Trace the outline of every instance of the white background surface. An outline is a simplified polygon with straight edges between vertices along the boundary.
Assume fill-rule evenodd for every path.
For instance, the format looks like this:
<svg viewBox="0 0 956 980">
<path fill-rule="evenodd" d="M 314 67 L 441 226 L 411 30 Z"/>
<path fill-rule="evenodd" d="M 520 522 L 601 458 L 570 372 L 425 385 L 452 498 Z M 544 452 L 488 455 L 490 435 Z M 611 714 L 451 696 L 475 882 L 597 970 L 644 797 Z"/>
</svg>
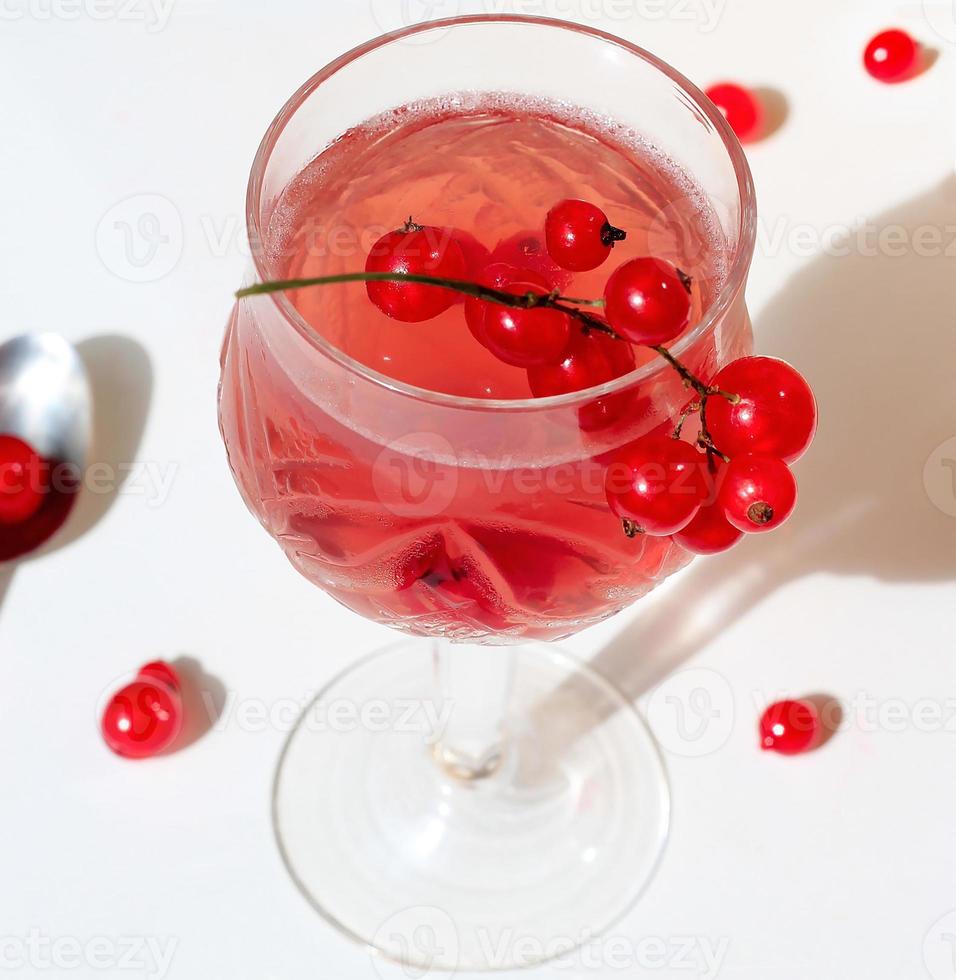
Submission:
<svg viewBox="0 0 956 980">
<path fill-rule="evenodd" d="M 135 970 L 118 963 L 130 936 L 175 943 L 167 975 L 178 980 L 373 977 L 376 966 L 314 916 L 286 876 L 269 829 L 269 789 L 289 710 L 350 660 L 393 635 L 348 613 L 299 578 L 243 507 L 227 472 L 214 418 L 218 348 L 232 293 L 245 269 L 241 215 L 248 169 L 262 132 L 291 91 L 328 60 L 398 21 L 399 0 L 280 2 L 174 0 L 167 22 L 128 0 L 5 0 L 0 6 L 0 240 L 1 338 L 26 330 L 58 330 L 76 342 L 118 335 L 85 347 L 87 355 L 127 366 L 130 380 L 114 402 L 112 461 L 135 461 L 173 479 L 167 497 L 135 478 L 90 531 L 16 571 L 0 607 L 0 975 L 159 976 L 151 964 Z M 956 935 L 956 648 L 956 506 L 945 440 L 956 436 L 956 260 L 914 240 L 915 229 L 935 226 L 946 245 L 956 240 L 956 141 L 952 132 L 956 22 L 947 2 L 726 0 L 714 27 L 695 0 L 574 0 L 520 4 L 502 7 L 595 23 L 648 47 L 704 85 L 725 75 L 784 93 L 790 112 L 778 134 L 749 150 L 763 219 L 749 294 L 760 351 L 793 358 L 819 389 L 823 422 L 816 451 L 800 465 L 803 505 L 787 530 L 686 570 L 638 607 L 570 642 L 647 705 L 667 755 L 675 801 L 671 843 L 649 892 L 612 937 L 540 976 L 681 978 L 716 975 L 699 959 L 702 948 L 719 949 L 722 980 L 956 979 L 951 933 Z M 190 656 L 226 689 L 226 711 L 214 730 L 179 754 L 147 764 L 125 764 L 106 751 L 95 728 L 100 699 L 118 678 L 149 658 Z M 763 703 L 776 694 L 826 693 L 843 703 L 846 727 L 817 753 L 789 760 L 756 751 L 755 720 Z M 940 52 L 925 76 L 900 87 L 879 86 L 862 72 L 859 55 L 871 32 L 898 22 Z M 130 221 L 145 249 L 153 227 L 135 224 L 145 212 L 159 214 L 165 242 L 137 283 L 115 223 Z M 55 970 L 47 943 L 97 938 L 104 943 Z M 877 243 L 875 228 L 901 226 L 905 244 Z M 482 10 L 464 0 L 434 4 L 437 14 Z M 278 725 L 257 719 L 257 705 L 279 710 Z M 689 727 L 681 735 L 675 711 L 682 702 Z"/>
</svg>

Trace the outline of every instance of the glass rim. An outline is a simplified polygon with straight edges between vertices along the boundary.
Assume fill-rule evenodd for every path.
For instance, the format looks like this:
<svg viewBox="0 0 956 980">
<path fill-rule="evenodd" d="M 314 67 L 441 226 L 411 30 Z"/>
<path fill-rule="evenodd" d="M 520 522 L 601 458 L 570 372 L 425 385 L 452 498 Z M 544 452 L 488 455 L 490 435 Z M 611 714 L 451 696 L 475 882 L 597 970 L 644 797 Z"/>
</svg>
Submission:
<svg viewBox="0 0 956 980">
<path fill-rule="evenodd" d="M 340 55 L 304 82 L 279 110 L 260 142 L 249 177 L 246 198 L 246 222 L 255 273 L 260 282 L 275 278 L 265 256 L 260 224 L 261 191 L 266 168 L 285 127 L 308 98 L 319 86 L 356 60 L 377 49 L 417 34 L 469 25 L 505 23 L 543 26 L 583 34 L 619 47 L 660 71 L 692 100 L 692 106 L 708 120 L 721 139 L 735 172 L 740 205 L 737 245 L 727 278 L 696 324 L 669 349 L 677 358 L 716 326 L 746 281 L 754 250 L 756 234 L 756 206 L 753 180 L 746 154 L 722 113 L 714 106 L 701 89 L 680 72 L 645 49 L 609 32 L 561 19 L 509 14 L 478 14 L 428 21 L 375 37 Z M 543 410 L 577 406 L 630 387 L 673 368 L 657 355 L 629 373 L 598 386 L 544 398 L 492 399 L 458 396 L 402 382 L 355 359 L 320 334 L 294 306 L 283 291 L 260 296 L 274 304 L 279 312 L 307 341 L 347 369 L 377 385 L 415 399 L 449 407 L 501 411 Z"/>
</svg>

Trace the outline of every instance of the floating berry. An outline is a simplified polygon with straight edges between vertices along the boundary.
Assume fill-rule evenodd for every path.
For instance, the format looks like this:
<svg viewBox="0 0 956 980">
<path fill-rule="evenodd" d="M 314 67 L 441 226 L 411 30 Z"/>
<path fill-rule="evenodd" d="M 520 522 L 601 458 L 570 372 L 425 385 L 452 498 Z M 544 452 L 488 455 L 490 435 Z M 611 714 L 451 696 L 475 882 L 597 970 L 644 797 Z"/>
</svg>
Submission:
<svg viewBox="0 0 956 980">
<path fill-rule="evenodd" d="M 820 733 L 820 721 L 815 707 L 810 702 L 794 700 L 782 700 L 771 705 L 765 710 L 759 722 L 760 740 L 761 748 L 788 755 L 797 754 L 806 750 L 818 741 Z"/>
<path fill-rule="evenodd" d="M 547 248 L 552 259 L 565 269 L 577 272 L 590 271 L 600 266 L 610 254 L 616 242 L 623 241 L 627 233 L 611 225 L 604 211 L 595 205 L 579 200 L 569 199 L 561 202 L 551 209 L 546 218 L 545 233 Z"/>
<path fill-rule="evenodd" d="M 499 242 L 491 253 L 491 261 L 495 263 L 503 262 L 513 267 L 532 271 L 542 278 L 549 289 L 563 289 L 569 284 L 572 278 L 568 271 L 560 267 L 549 255 L 542 234 L 527 229 Z"/>
<path fill-rule="evenodd" d="M 474 281 L 480 285 L 499 290 L 503 290 L 515 283 L 524 282 L 549 290 L 547 279 L 530 269 L 520 269 L 506 262 L 493 262 L 482 267 L 474 277 Z M 464 312 L 466 322 L 473 335 L 484 347 L 485 343 L 484 326 L 484 313 L 495 304 L 469 295 L 465 299 Z"/>
<path fill-rule="evenodd" d="M 511 366 L 527 368 L 559 364 L 568 346 L 572 327 L 570 317 L 559 310 L 546 308 L 520 309 L 487 302 L 482 325 L 483 344 L 498 358 Z M 529 283 L 509 284 L 504 290 L 517 296 L 529 293 L 545 296 L 548 291 Z"/>
<path fill-rule="evenodd" d="M 762 532 L 772 530 L 784 523 L 795 507 L 797 493 L 796 482 L 787 464 L 778 458 L 766 455 L 746 454 L 731 459 L 724 471 L 718 499 L 727 519 L 732 525 L 745 532 Z"/>
<path fill-rule="evenodd" d="M 664 344 L 677 337 L 687 327 L 691 306 L 689 280 L 668 261 L 649 257 L 640 257 L 625 263 L 612 274 L 605 287 L 605 313 L 609 322 L 616 332 L 631 342 L 651 346 Z"/>
<path fill-rule="evenodd" d="M 465 264 L 466 278 L 473 281 L 490 262 L 490 250 L 484 245 L 472 234 L 456 228 L 451 234 L 452 239 L 457 243 L 462 252 Z"/>
<path fill-rule="evenodd" d="M 636 524 L 639 530 L 652 535 L 671 535 L 687 526 L 707 497 L 706 461 L 702 455 L 686 442 L 666 436 L 646 436 L 625 447 L 613 458 L 606 472 L 605 486 L 608 502 L 613 512 L 619 517 Z"/>
<path fill-rule="evenodd" d="M 709 400 L 707 412 L 708 427 L 715 444 L 724 453 L 732 457 L 749 452 L 775 456 L 789 463 L 799 458 L 811 444 L 817 425 L 817 408 L 813 393 L 808 383 L 792 366 L 779 359 L 761 356 L 749 356 L 733 361 L 716 374 L 712 383 L 724 391 L 736 394 L 740 400 L 735 403 L 717 395 Z"/>
<path fill-rule="evenodd" d="M 182 727 L 182 704 L 179 679 L 172 667 L 164 662 L 158 661 L 143 666 L 135 679 L 112 696 L 104 712 L 101 723 L 103 737 L 110 749 L 119 755 L 130 758 L 145 758 L 162 752 L 174 742 Z"/>
<path fill-rule="evenodd" d="M 0 435 L 0 524 L 19 524 L 25 522 L 35 515 L 43 503 L 44 491 L 41 481 L 42 462 L 39 456 L 26 442 L 12 435 Z"/>
<path fill-rule="evenodd" d="M 761 135 L 763 127 L 763 109 L 756 95 L 748 89 L 736 83 L 724 82 L 712 86 L 704 91 L 707 96 L 723 114 L 734 133 L 741 142 L 753 141 Z"/>
<path fill-rule="evenodd" d="M 552 366 L 532 369 L 528 371 L 529 384 L 535 397 L 546 397 L 580 391 L 606 383 L 635 369 L 635 359 L 632 347 L 626 342 L 615 338 L 597 329 L 586 332 L 576 331 L 560 363 Z"/>
<path fill-rule="evenodd" d="M 572 329 L 570 341 L 562 359 L 558 364 L 528 369 L 529 386 L 534 397 L 546 397 L 571 393 L 604 384 L 635 370 L 635 358 L 632 346 L 599 330 L 581 331 Z M 585 431 L 596 431 L 614 423 L 630 409 L 633 392 L 627 391 L 595 399 L 578 409 L 579 426 Z"/>
<path fill-rule="evenodd" d="M 894 83 L 904 81 L 912 77 L 917 72 L 920 52 L 918 43 L 906 32 L 898 29 L 890 29 L 882 32 L 873 37 L 866 47 L 863 58 L 866 70 L 874 78 L 886 83 Z"/>
<path fill-rule="evenodd" d="M 387 233 L 374 244 L 366 263 L 366 272 L 415 274 L 439 278 L 463 280 L 467 277 L 466 263 L 460 245 L 450 230 L 417 225 L 409 221 L 403 229 Z M 457 296 L 454 291 L 426 284 L 386 281 L 366 282 L 369 298 L 387 316 L 403 322 L 421 322 L 434 318 L 455 304 Z"/>
</svg>

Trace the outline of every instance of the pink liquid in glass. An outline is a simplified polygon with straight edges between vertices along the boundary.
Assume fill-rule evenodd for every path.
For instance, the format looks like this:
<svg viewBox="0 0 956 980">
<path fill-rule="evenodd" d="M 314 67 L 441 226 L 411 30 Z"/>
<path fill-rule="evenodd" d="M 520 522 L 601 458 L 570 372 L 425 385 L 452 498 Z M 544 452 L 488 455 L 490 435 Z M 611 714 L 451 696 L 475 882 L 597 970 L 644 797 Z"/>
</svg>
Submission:
<svg viewBox="0 0 956 980">
<path fill-rule="evenodd" d="M 530 399 L 526 372 L 500 362 L 476 342 L 466 326 L 461 303 L 426 324 L 405 324 L 388 319 L 368 301 L 363 283 L 300 289 L 286 296 L 311 329 L 342 353 L 332 357 L 280 316 L 274 297 L 245 300 L 234 311 L 223 353 L 221 424 L 234 474 L 248 505 L 307 578 L 362 615 L 412 632 L 496 642 L 525 638 L 552 639 L 571 634 L 624 608 L 690 559 L 670 538 L 626 537 L 605 503 L 602 474 L 608 453 L 648 431 L 669 428 L 690 397 L 672 371 L 657 371 L 622 391 L 551 409 L 532 402 L 512 412 L 498 404 L 459 403 L 389 386 L 389 381 L 467 399 Z M 628 235 L 601 269 L 566 278 L 565 295 L 598 297 L 617 263 L 648 253 L 674 261 L 694 279 L 692 324 L 708 309 L 724 281 L 729 257 L 715 217 L 691 180 L 634 134 L 553 105 L 503 96 L 448 99 L 398 110 L 347 133 L 294 178 L 265 216 L 262 241 L 273 278 L 295 278 L 362 270 L 373 241 L 411 216 L 419 223 L 459 229 L 513 261 L 547 262 L 540 245 L 545 214 L 556 201 L 573 196 L 599 204 Z M 751 349 L 749 323 L 741 300 L 682 354 L 684 362 L 704 376 Z M 636 347 L 638 366 L 657 357 Z M 362 366 L 383 377 L 370 383 Z"/>
</svg>

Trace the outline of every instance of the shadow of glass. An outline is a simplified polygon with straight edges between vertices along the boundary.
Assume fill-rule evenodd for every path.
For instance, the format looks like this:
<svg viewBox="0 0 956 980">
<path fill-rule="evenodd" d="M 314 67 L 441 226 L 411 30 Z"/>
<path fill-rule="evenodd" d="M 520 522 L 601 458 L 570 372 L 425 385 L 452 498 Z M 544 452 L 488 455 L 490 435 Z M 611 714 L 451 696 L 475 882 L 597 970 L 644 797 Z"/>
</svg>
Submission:
<svg viewBox="0 0 956 980">
<path fill-rule="evenodd" d="M 871 577 L 890 582 L 939 582 L 956 577 L 956 328 L 956 177 L 916 199 L 884 213 L 861 230 L 835 236 L 829 251 L 793 277 L 761 313 L 755 326 L 758 350 L 793 362 L 813 384 L 820 405 L 820 426 L 814 445 L 796 467 L 801 492 L 796 514 L 784 528 L 770 535 L 752 537 L 725 555 L 697 561 L 590 663 L 633 699 L 637 699 L 778 587 L 814 572 Z"/>
</svg>

